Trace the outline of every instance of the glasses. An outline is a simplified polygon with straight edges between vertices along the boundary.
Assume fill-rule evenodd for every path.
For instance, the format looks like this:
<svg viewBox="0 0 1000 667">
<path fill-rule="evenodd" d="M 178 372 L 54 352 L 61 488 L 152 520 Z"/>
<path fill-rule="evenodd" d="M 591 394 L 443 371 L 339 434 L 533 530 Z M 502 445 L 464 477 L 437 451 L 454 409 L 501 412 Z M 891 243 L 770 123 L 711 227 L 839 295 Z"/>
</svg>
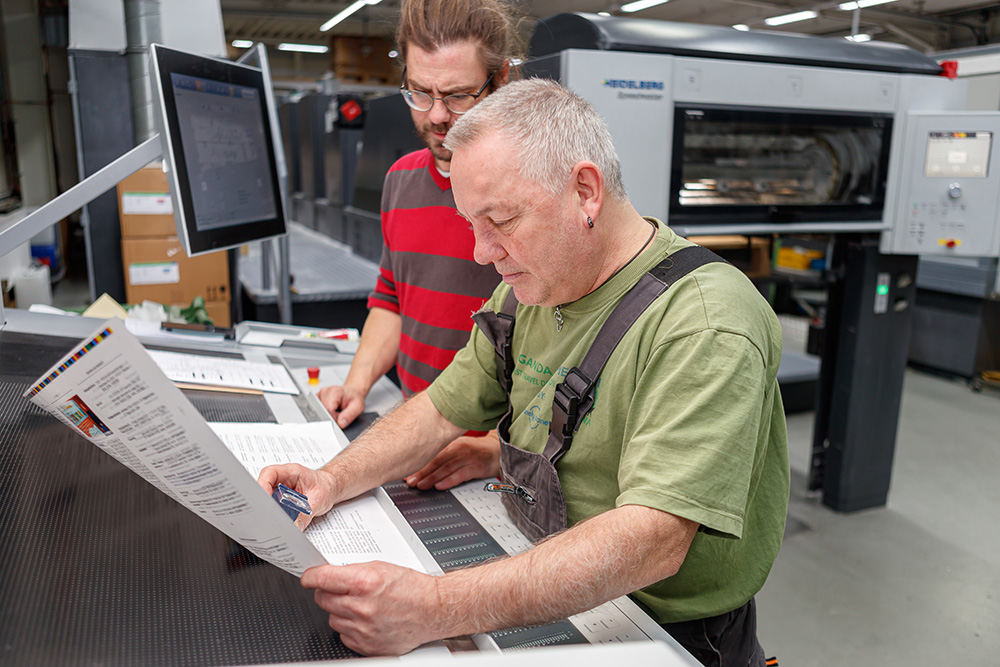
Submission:
<svg viewBox="0 0 1000 667">
<path fill-rule="evenodd" d="M 406 68 L 404 67 L 400 88 L 400 92 L 409 107 L 417 111 L 426 112 L 431 110 L 435 100 L 441 100 L 447 109 L 453 114 L 460 115 L 469 111 L 493 79 L 495 73 L 491 73 L 485 82 L 475 94 L 467 93 L 458 93 L 440 97 L 434 97 L 425 92 L 410 89 L 406 88 Z"/>
</svg>

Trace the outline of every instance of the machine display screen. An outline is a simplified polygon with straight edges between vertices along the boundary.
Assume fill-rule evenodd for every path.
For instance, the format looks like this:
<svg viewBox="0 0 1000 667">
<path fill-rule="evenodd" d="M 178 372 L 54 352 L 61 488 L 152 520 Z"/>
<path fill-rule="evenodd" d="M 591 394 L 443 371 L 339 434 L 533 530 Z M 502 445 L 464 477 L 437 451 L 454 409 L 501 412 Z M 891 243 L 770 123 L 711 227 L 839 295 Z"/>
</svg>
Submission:
<svg viewBox="0 0 1000 667">
<path fill-rule="evenodd" d="M 161 137 L 180 238 L 189 256 L 227 248 L 285 233 L 285 218 L 275 154 L 276 141 L 271 132 L 273 111 L 267 99 L 268 86 L 260 69 L 240 64 L 152 45 L 150 49 L 154 73 L 153 82 L 163 129 Z"/>
<path fill-rule="evenodd" d="M 232 85 L 206 79 L 173 73 L 171 78 L 188 176 L 193 186 L 191 193 L 197 230 L 202 230 L 249 222 L 275 216 L 277 205 L 275 194 L 271 189 L 266 154 L 264 115 L 258 91 L 252 87 Z"/>
<path fill-rule="evenodd" d="M 883 208 L 892 118 L 884 115 L 859 115 L 790 110 L 699 106 L 676 108 L 670 206 L 670 224 L 678 222 L 775 222 L 880 220 Z"/>
<path fill-rule="evenodd" d="M 929 132 L 927 142 L 925 169 L 925 177 L 947 177 L 984 178 L 988 176 L 992 137 L 992 132 Z"/>
</svg>

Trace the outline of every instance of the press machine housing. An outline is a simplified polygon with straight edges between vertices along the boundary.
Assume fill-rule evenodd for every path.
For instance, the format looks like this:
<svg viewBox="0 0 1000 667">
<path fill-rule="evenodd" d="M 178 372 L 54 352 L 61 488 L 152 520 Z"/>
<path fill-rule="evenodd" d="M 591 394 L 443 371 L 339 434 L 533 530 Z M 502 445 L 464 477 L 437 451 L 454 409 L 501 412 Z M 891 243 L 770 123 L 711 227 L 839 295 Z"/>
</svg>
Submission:
<svg viewBox="0 0 1000 667">
<path fill-rule="evenodd" d="M 742 32 L 726 28 L 582 14 L 562 14 L 540 22 L 532 38 L 528 74 L 554 77 L 587 99 L 606 119 L 620 157 L 629 198 L 641 213 L 658 217 L 683 235 L 729 233 L 879 232 L 882 254 L 1000 256 L 1000 199 L 1000 113 L 964 112 L 967 82 L 943 77 L 935 60 L 900 45 L 869 43 L 865 44 L 784 33 Z M 926 150 L 943 133 L 984 137 L 986 173 L 957 177 L 925 173 Z M 697 202 L 685 185 L 715 188 L 741 170 L 749 181 L 726 190 L 707 203 Z M 698 155 L 708 138 L 727 143 L 746 158 L 741 165 Z M 706 134 L 677 125 L 700 113 L 726 117 Z M 685 174 L 701 158 L 701 173 Z M 952 146 L 952 159 L 962 159 L 960 148 Z"/>
</svg>

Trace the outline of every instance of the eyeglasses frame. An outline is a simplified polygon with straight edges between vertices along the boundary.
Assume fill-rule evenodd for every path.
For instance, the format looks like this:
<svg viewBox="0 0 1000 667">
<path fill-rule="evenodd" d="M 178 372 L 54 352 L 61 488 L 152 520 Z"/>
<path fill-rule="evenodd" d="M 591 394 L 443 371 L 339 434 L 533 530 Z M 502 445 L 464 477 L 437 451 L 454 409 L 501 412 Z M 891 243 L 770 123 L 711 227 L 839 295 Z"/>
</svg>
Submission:
<svg viewBox="0 0 1000 667">
<path fill-rule="evenodd" d="M 408 103 L 407 106 L 412 109 L 426 113 L 433 109 L 434 102 L 440 100 L 449 112 L 456 115 L 461 115 L 469 111 L 455 111 L 448 105 L 447 100 L 450 97 L 470 95 L 474 100 L 478 101 L 495 76 L 496 72 L 490 73 L 486 81 L 476 93 L 455 93 L 440 97 L 435 97 L 424 91 L 413 90 L 406 87 L 406 66 L 404 66 L 401 77 L 401 83 L 399 89 L 402 96 L 407 99 L 406 93 L 419 93 L 426 96 L 431 99 L 431 107 L 425 110 L 417 109 Z"/>
</svg>

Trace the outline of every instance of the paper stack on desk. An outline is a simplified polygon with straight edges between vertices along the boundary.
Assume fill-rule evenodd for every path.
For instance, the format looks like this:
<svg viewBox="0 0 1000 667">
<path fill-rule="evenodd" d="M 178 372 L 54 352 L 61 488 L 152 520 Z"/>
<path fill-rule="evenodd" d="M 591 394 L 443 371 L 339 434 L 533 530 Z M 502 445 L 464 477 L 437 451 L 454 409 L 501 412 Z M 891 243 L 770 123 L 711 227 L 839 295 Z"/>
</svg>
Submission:
<svg viewBox="0 0 1000 667">
<path fill-rule="evenodd" d="M 298 462 L 316 468 L 339 450 L 331 421 L 318 426 L 209 424 L 165 375 L 120 319 L 112 319 L 83 341 L 27 390 L 24 396 L 84 436 L 114 458 L 264 560 L 298 576 L 315 565 L 385 560 L 426 572 L 371 494 L 339 506 L 303 535 L 275 501 L 257 485 L 255 477 L 260 468 L 269 463 Z"/>
</svg>

